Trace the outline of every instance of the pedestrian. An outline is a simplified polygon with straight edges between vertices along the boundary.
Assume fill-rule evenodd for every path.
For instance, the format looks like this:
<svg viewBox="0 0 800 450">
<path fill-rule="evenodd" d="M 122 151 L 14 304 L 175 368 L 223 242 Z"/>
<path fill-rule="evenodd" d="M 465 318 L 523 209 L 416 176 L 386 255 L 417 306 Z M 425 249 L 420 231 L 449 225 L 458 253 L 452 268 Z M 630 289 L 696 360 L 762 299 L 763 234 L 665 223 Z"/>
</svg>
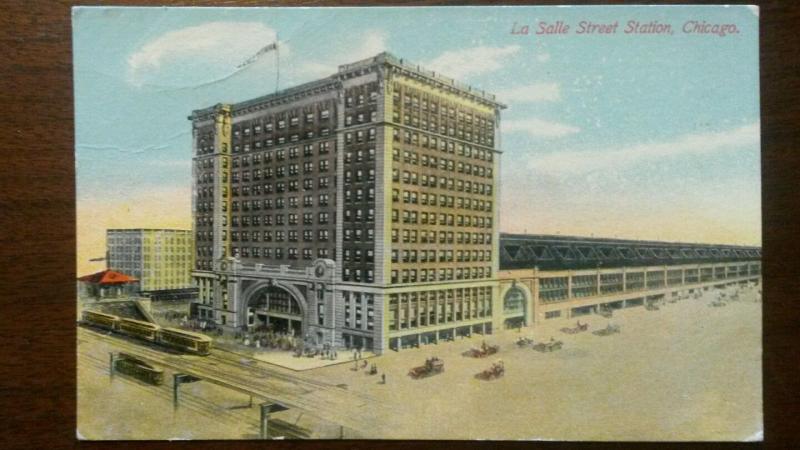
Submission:
<svg viewBox="0 0 800 450">
<path fill-rule="evenodd" d="M 386 376 L 384 372 L 381 376 L 382 384 L 386 385 Z"/>
<path fill-rule="evenodd" d="M 333 354 L 333 358 L 334 360 L 338 359 L 338 356 L 336 351 L 334 348 Z"/>
</svg>

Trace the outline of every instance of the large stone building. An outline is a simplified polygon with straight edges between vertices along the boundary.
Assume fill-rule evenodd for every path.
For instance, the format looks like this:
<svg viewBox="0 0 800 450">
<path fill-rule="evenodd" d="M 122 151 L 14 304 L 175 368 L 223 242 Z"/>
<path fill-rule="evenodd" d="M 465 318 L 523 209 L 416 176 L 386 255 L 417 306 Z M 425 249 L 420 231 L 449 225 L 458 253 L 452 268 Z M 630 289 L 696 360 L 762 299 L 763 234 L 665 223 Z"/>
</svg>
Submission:
<svg viewBox="0 0 800 450">
<path fill-rule="evenodd" d="M 188 230 L 166 229 L 108 229 L 106 237 L 107 245 L 107 268 L 130 275 L 139 280 L 139 288 L 142 293 L 150 293 L 156 295 L 161 292 L 185 290 L 193 287 L 191 275 L 193 264 L 193 245 L 192 232 Z"/>
<path fill-rule="evenodd" d="M 602 309 L 617 309 L 642 305 L 685 297 L 696 292 L 738 284 L 761 283 L 761 249 L 757 247 L 643 241 L 578 237 L 502 234 L 500 244 L 500 272 L 503 321 L 505 328 L 535 324 L 547 319 L 570 318 L 597 312 Z"/>
<path fill-rule="evenodd" d="M 302 335 L 312 342 L 368 348 L 380 352 L 509 327 L 531 325 L 545 319 L 573 317 L 602 309 L 634 306 L 713 287 L 760 280 L 760 248 L 544 236 L 499 235 L 497 202 L 500 147 L 499 125 L 502 106 L 493 96 L 384 54 L 341 67 L 332 76 L 242 103 L 222 104 L 193 112 L 193 218 L 196 245 L 194 279 L 199 288 L 198 315 L 230 329 L 250 329 L 264 325 Z"/>
<path fill-rule="evenodd" d="M 371 58 L 339 67 L 338 72 L 326 78 L 236 104 L 220 104 L 193 112 L 193 220 L 196 246 L 194 278 L 199 289 L 198 314 L 230 329 L 268 325 L 301 334 L 312 341 L 370 348 L 378 352 L 413 342 L 450 338 L 458 333 L 491 332 L 498 296 L 497 264 L 497 178 L 499 163 L 499 112 L 503 107 L 493 96 L 383 53 Z"/>
</svg>

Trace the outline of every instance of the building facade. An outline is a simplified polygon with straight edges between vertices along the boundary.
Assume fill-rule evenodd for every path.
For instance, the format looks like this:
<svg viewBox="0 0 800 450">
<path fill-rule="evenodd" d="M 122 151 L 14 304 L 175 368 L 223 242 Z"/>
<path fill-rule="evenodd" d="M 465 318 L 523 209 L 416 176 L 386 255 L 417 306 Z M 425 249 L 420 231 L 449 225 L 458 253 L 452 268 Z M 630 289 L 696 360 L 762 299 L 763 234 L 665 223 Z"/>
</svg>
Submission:
<svg viewBox="0 0 800 450">
<path fill-rule="evenodd" d="M 550 319 L 578 317 L 605 309 L 613 310 L 686 297 L 697 292 L 739 284 L 761 283 L 761 249 L 756 247 L 676 243 L 536 235 L 503 235 L 501 237 L 500 252 L 501 269 L 500 273 L 503 325 L 508 328 L 537 324 Z"/>
<path fill-rule="evenodd" d="M 240 329 L 266 325 L 305 336 L 312 341 L 367 348 L 377 351 L 452 337 L 458 333 L 491 332 L 498 299 L 497 175 L 499 171 L 499 125 L 501 105 L 490 95 L 384 53 L 340 68 L 332 76 L 241 103 L 221 104 L 193 112 L 193 221 L 195 244 L 194 280 L 199 289 L 198 314 L 225 327 Z"/>
<path fill-rule="evenodd" d="M 139 280 L 139 288 L 142 293 L 182 290 L 193 288 L 191 273 L 193 266 L 193 239 L 191 230 L 163 229 L 109 229 L 106 236 L 107 248 L 107 267 L 112 270 L 128 274 Z"/>
</svg>

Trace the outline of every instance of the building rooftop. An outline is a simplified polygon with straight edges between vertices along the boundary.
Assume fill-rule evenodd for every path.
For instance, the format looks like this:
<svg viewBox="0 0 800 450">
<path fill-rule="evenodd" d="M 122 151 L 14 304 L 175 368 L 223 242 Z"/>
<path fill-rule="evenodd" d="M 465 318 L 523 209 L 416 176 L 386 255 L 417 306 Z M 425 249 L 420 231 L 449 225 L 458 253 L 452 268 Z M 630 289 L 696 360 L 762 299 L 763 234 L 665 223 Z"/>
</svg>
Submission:
<svg viewBox="0 0 800 450">
<path fill-rule="evenodd" d="M 132 283 L 138 281 L 137 279 L 121 273 L 107 269 L 93 274 L 83 276 L 78 278 L 79 281 L 95 284 L 110 285 L 114 285 Z"/>
<path fill-rule="evenodd" d="M 279 91 L 236 103 L 231 104 L 232 113 L 275 101 L 282 101 L 289 97 L 311 91 L 322 91 L 336 88 L 340 79 L 348 74 L 351 74 L 375 65 L 389 65 L 404 70 L 413 75 L 439 85 L 444 88 L 451 89 L 485 103 L 488 103 L 498 108 L 505 109 L 506 105 L 499 102 L 495 95 L 427 69 L 387 52 L 383 52 L 374 56 L 351 63 L 338 66 L 338 71 L 326 77 L 279 90 Z M 221 104 L 194 110 L 188 118 L 190 120 L 206 117 L 214 112 Z"/>
<path fill-rule="evenodd" d="M 499 242 L 500 270 L 531 269 L 535 267 L 545 270 L 568 270 L 641 266 L 656 266 L 754 260 L 761 259 L 761 247 L 715 244 L 706 244 L 601 238 L 551 235 L 534 235 L 501 233 Z"/>
</svg>

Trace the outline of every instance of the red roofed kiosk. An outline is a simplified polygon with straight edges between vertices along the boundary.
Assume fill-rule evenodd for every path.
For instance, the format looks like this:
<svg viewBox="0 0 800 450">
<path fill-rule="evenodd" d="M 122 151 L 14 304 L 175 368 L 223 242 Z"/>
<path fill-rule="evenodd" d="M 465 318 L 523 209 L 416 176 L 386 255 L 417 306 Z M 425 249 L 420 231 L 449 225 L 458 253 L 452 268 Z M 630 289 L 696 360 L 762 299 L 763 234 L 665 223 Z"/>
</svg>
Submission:
<svg viewBox="0 0 800 450">
<path fill-rule="evenodd" d="M 136 290 L 137 279 L 124 274 L 107 269 L 93 274 L 83 276 L 78 278 L 87 296 L 99 299 L 104 298 L 113 298 L 130 295 Z"/>
</svg>

